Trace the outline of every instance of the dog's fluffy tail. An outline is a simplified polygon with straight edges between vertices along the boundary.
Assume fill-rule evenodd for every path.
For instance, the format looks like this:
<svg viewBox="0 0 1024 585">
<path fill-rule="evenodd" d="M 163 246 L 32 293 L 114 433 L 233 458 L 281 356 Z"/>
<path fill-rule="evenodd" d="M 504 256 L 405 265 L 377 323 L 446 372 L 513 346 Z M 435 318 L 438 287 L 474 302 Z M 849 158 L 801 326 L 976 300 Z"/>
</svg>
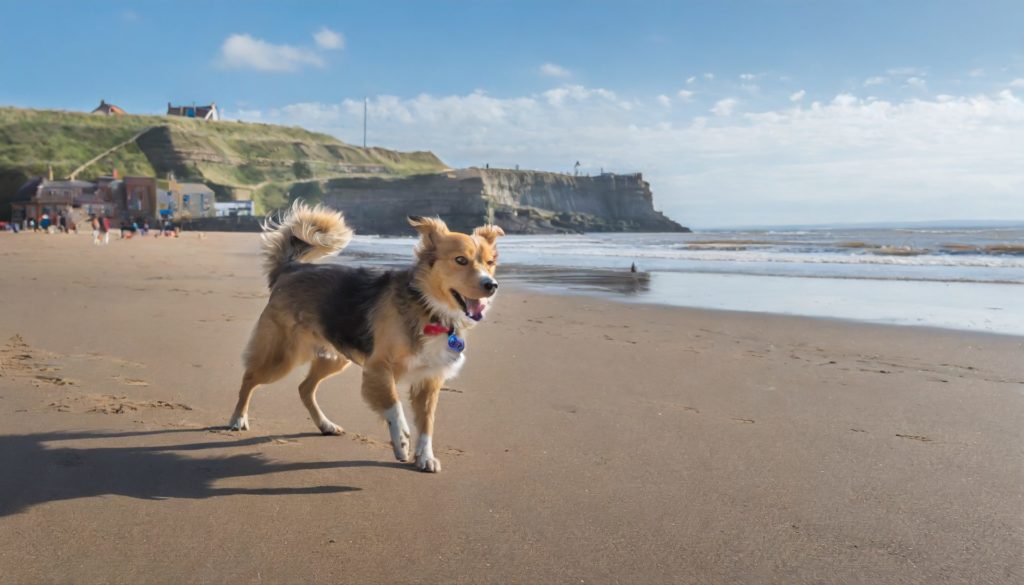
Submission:
<svg viewBox="0 0 1024 585">
<path fill-rule="evenodd" d="M 298 199 L 283 216 L 276 219 L 268 217 L 263 224 L 262 244 L 264 260 L 264 271 L 268 279 L 269 286 L 273 286 L 282 271 L 292 262 L 310 262 L 324 256 L 338 253 L 348 244 L 353 235 L 353 230 L 347 226 L 342 213 L 319 205 L 311 207 Z"/>
</svg>

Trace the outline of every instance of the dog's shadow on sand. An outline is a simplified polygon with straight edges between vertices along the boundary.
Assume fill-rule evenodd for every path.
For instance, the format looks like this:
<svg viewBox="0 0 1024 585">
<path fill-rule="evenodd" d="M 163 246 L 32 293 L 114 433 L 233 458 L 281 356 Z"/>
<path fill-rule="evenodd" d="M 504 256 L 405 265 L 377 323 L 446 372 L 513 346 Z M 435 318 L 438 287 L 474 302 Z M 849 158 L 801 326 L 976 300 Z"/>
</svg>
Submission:
<svg viewBox="0 0 1024 585">
<path fill-rule="evenodd" d="M 176 429 L 155 431 L 106 433 L 86 432 L 58 432 L 0 436 L 0 510 L 0 517 L 18 513 L 36 505 L 49 502 L 108 495 L 116 495 L 153 500 L 176 498 L 197 499 L 244 494 L 253 495 L 285 495 L 328 494 L 360 491 L 358 487 L 337 485 L 249 488 L 215 487 L 218 480 L 295 471 L 376 466 L 380 467 L 405 468 L 402 464 L 376 461 L 338 461 L 274 462 L 257 453 L 234 454 L 225 456 L 195 457 L 194 453 L 210 449 L 242 447 L 268 443 L 270 439 L 263 437 L 226 441 L 205 441 L 166 445 L 139 445 L 144 438 L 175 433 L 189 433 L 206 437 L 209 429 Z M 98 440 L 99 445 L 91 446 L 92 440 Z M 280 437 L 286 439 L 305 435 Z"/>
</svg>

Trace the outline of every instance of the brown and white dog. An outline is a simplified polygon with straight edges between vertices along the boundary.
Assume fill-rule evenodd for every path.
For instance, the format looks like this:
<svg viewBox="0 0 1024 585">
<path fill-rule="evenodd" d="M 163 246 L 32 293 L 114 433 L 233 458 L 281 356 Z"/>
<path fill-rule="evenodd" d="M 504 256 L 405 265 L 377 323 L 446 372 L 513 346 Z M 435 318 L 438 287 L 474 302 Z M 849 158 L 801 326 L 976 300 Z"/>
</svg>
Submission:
<svg viewBox="0 0 1024 585">
<path fill-rule="evenodd" d="M 312 362 L 308 374 L 299 386 L 299 396 L 322 434 L 342 434 L 342 429 L 326 417 L 315 400 L 319 383 L 355 362 L 363 368 L 362 396 L 387 422 L 396 459 L 406 461 L 409 455 L 410 433 L 397 392 L 408 386 L 418 433 L 415 455 L 416 468 L 434 473 L 441 469 L 432 449 L 435 412 L 443 382 L 455 376 L 465 360 L 461 335 L 483 318 L 499 286 L 494 277 L 497 261 L 496 239 L 504 234 L 500 227 L 487 225 L 476 228 L 471 235 L 453 232 L 438 218 L 409 217 L 409 224 L 420 233 L 415 263 L 410 269 L 385 271 L 331 264 L 310 264 L 315 259 L 342 251 L 354 235 L 340 213 L 320 206 L 312 207 L 297 202 L 280 221 L 264 224 L 263 245 L 264 267 L 272 294 L 255 327 L 243 357 L 245 366 L 237 406 L 229 424 L 232 431 L 249 429 L 248 406 L 256 386 L 277 381 L 301 363 Z"/>
</svg>

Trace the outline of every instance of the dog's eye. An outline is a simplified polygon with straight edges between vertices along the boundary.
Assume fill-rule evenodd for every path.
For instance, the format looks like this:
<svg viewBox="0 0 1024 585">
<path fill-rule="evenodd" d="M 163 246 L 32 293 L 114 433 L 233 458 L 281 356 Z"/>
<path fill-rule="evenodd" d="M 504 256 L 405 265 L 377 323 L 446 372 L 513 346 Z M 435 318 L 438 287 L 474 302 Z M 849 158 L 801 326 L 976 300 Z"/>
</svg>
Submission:
<svg viewBox="0 0 1024 585">
<path fill-rule="evenodd" d="M 496 264 L 496 260 L 492 259 L 493 260 L 488 260 L 487 263 L 488 266 L 493 266 Z"/>
<path fill-rule="evenodd" d="M 458 256 L 454 259 L 457 264 L 462 265 L 467 265 L 469 261 L 466 257 L 462 256 Z"/>
</svg>

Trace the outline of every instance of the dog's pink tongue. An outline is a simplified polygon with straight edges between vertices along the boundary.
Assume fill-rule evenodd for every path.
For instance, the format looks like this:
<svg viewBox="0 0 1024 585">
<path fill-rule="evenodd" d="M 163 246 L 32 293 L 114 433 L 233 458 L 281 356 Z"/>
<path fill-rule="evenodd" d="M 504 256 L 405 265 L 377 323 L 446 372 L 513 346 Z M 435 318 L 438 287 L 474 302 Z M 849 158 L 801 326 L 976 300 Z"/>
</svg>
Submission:
<svg viewBox="0 0 1024 585">
<path fill-rule="evenodd" d="M 466 312 L 470 318 L 476 321 L 480 321 L 484 316 L 484 312 L 486 308 L 486 301 L 482 299 L 465 299 L 467 309 Z"/>
</svg>

